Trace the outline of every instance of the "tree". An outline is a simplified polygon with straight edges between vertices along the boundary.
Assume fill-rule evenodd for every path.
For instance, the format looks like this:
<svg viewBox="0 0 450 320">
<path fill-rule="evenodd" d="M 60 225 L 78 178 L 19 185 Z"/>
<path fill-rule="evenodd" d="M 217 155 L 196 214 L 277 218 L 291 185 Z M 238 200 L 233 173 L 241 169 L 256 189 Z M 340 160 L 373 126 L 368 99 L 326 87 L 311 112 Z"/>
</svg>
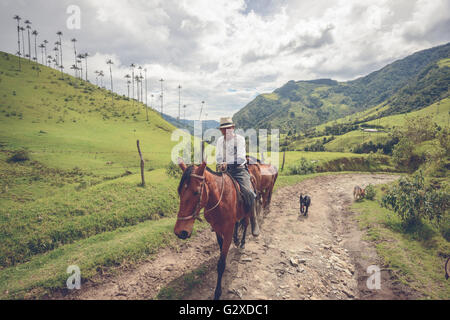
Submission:
<svg viewBox="0 0 450 320">
<path fill-rule="evenodd" d="M 86 71 L 85 70 L 86 76 L 86 81 L 88 81 L 88 76 L 87 63 L 87 59 L 89 55 L 87 52 L 85 54 L 84 52 L 84 56 L 83 54 L 85 61 L 85 69 Z"/>
<path fill-rule="evenodd" d="M 110 75 L 111 88 L 111 92 L 113 92 L 113 84 L 112 71 L 112 67 L 110 67 L 114 64 L 112 60 L 110 59 L 108 59 L 106 63 L 109 65 Z"/>
<path fill-rule="evenodd" d="M 99 74 L 101 82 L 101 87 L 103 87 L 103 80 L 102 80 L 104 76 L 104 75 L 103 71 L 99 71 Z"/>
<path fill-rule="evenodd" d="M 63 58 L 62 45 L 62 41 L 61 36 L 64 34 L 60 31 L 59 30 L 56 34 L 58 35 L 59 39 L 59 43 L 60 49 L 59 47 L 60 55 L 60 61 L 61 61 L 60 65 L 61 73 L 63 73 Z"/>
<path fill-rule="evenodd" d="M 21 17 L 17 15 L 16 15 L 12 18 L 16 20 L 17 20 L 17 26 L 18 44 L 18 52 L 19 60 L 18 58 L 19 64 L 19 70 L 21 70 L 20 49 L 21 51 L 20 44 L 20 23 Z"/>
<path fill-rule="evenodd" d="M 109 66 L 110 72 L 111 88 L 111 93 L 112 103 L 114 106 L 114 101 L 113 86 L 112 69 L 113 62 L 110 58 L 109 60 L 108 58 L 107 63 Z"/>
<path fill-rule="evenodd" d="M 136 89 L 137 97 L 137 101 L 140 101 L 139 92 L 140 92 L 139 87 L 139 77 L 137 74 L 135 77 L 136 86 L 137 90 Z"/>
<path fill-rule="evenodd" d="M 20 29 L 21 32 L 22 46 L 23 53 L 22 56 L 25 56 L 26 52 L 25 54 L 25 47 L 24 34 L 25 28 L 21 26 Z"/>
<path fill-rule="evenodd" d="M 44 50 L 45 46 L 42 42 L 39 46 L 40 50 L 41 48 L 41 53 L 42 63 L 44 66 Z"/>
<path fill-rule="evenodd" d="M 31 21 L 27 20 L 25 20 L 26 27 L 28 36 L 28 57 L 30 61 L 31 59 L 31 44 L 30 37 Z"/>
<path fill-rule="evenodd" d="M 127 84 L 128 96 L 128 100 L 130 97 L 130 83 L 132 83 L 128 80 L 132 77 L 128 74 L 126 74 L 125 77 L 127 80 L 126 79 Z"/>
<path fill-rule="evenodd" d="M 34 30 L 32 33 L 32 34 L 35 38 L 34 44 L 35 50 L 35 55 L 33 59 L 37 62 L 37 37 L 38 33 L 37 30 Z"/>
<path fill-rule="evenodd" d="M 57 69 L 59 65 L 58 53 L 59 49 L 58 48 L 58 43 L 60 42 L 55 42 L 55 46 L 56 45 L 53 49 L 55 56 L 55 58 L 53 60 L 54 64 L 54 68 Z"/>
<path fill-rule="evenodd" d="M 74 54 L 75 66 L 79 67 L 78 66 L 77 61 L 76 44 L 77 40 L 76 38 L 72 38 L 71 41 L 72 43 L 73 41 Z M 75 76 L 76 78 L 76 75 Z"/>
<path fill-rule="evenodd" d="M 139 66 L 138 68 L 140 72 L 140 76 L 139 76 L 141 88 L 140 89 L 140 94 L 141 102 L 143 102 L 142 91 L 142 81 L 140 80 L 144 79 L 142 77 L 142 66 Z M 138 89 L 139 91 L 139 86 Z"/>
<path fill-rule="evenodd" d="M 131 77 L 132 81 L 132 98 L 134 101 L 134 71 L 135 65 L 133 62 L 130 66 L 132 70 L 132 79 Z"/>
<path fill-rule="evenodd" d="M 48 41 L 46 40 L 43 41 L 44 46 L 45 56 L 48 57 L 47 54 L 47 45 Z"/>
<path fill-rule="evenodd" d="M 80 79 L 82 79 L 83 72 L 81 71 L 83 70 L 82 65 L 82 59 L 84 59 L 84 55 L 80 53 L 80 54 L 77 55 L 77 58 L 80 60 L 77 60 L 77 66 L 79 63 L 80 67 L 79 65 L 80 73 Z"/>
</svg>

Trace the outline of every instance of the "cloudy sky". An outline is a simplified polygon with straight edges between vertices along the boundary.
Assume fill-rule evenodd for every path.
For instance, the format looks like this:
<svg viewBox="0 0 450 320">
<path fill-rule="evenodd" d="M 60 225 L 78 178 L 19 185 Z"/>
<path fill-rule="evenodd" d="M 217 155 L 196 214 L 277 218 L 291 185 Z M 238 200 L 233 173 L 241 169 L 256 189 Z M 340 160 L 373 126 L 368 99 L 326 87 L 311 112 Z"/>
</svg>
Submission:
<svg viewBox="0 0 450 320">
<path fill-rule="evenodd" d="M 182 85 L 182 104 L 187 104 L 186 118 L 198 119 L 202 100 L 204 99 L 207 118 L 212 119 L 233 114 L 248 103 L 259 93 L 270 92 L 290 80 L 305 80 L 319 78 L 331 78 L 343 81 L 365 75 L 414 52 L 450 41 L 450 0 L 379 0 L 375 1 L 345 0 L 338 1 L 263 0 L 101 0 L 0 0 L 0 50 L 12 53 L 17 51 L 16 21 L 11 18 L 16 14 L 32 21 L 32 27 L 39 32 L 38 41 L 48 40 L 53 48 L 57 30 L 63 31 L 63 55 L 66 68 L 73 63 L 73 46 L 69 39 L 77 38 L 77 51 L 89 53 L 89 79 L 95 82 L 94 70 L 108 71 L 105 61 L 110 58 L 114 61 L 113 72 L 115 92 L 126 93 L 125 75 L 130 72 L 129 64 L 134 63 L 147 69 L 149 90 L 148 103 L 152 92 L 157 97 L 161 91 L 159 79 L 164 78 L 164 110 L 176 117 L 178 113 L 178 85 Z M 67 21 L 72 15 L 66 11 L 71 4 L 80 7 L 80 29 L 68 29 Z M 154 103 L 159 109 L 159 102 L 155 98 Z"/>
</svg>

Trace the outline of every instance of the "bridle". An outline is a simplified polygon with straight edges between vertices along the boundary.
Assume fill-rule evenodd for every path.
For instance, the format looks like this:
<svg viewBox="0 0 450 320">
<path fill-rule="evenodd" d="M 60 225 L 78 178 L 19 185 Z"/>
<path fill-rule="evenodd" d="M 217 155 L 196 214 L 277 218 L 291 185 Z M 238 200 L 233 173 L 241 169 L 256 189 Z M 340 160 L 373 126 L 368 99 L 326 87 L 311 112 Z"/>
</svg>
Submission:
<svg viewBox="0 0 450 320">
<path fill-rule="evenodd" d="M 193 173 L 189 176 L 193 178 L 199 179 L 202 181 L 201 186 L 199 199 L 194 210 L 194 213 L 188 216 L 182 217 L 177 217 L 177 220 L 186 221 L 184 220 L 196 219 L 200 221 L 203 221 L 200 217 L 201 203 L 203 195 L 203 191 L 205 188 L 205 182 L 206 180 L 204 175 L 201 176 Z M 224 188 L 224 178 L 225 172 L 222 172 L 222 180 L 221 193 L 218 202 L 211 208 L 207 209 L 205 204 L 204 215 L 213 210 L 219 205 L 222 199 Z M 207 196 L 207 200 L 209 198 L 208 195 L 208 190 L 206 189 Z"/>
</svg>

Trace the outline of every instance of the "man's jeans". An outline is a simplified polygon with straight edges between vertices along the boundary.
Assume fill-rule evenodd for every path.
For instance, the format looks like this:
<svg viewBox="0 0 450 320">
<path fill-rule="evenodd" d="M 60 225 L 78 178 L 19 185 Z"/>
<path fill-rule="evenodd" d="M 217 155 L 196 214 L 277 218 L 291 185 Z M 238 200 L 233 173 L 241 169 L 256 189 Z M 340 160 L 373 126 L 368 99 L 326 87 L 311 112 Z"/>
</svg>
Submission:
<svg viewBox="0 0 450 320">
<path fill-rule="evenodd" d="M 250 210 L 253 204 L 257 194 L 254 193 L 252 183 L 251 185 L 250 175 L 246 167 L 242 167 L 230 165 L 228 165 L 227 170 L 237 181 L 240 185 L 244 200 L 245 208 L 246 212 Z"/>
</svg>

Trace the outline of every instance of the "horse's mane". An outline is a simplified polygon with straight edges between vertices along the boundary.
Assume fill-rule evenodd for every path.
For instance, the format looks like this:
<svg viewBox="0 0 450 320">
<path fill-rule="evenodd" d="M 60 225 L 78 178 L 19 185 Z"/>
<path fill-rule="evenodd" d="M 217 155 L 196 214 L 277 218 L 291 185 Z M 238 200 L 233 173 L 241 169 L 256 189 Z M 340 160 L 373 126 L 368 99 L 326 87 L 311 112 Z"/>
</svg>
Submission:
<svg viewBox="0 0 450 320">
<path fill-rule="evenodd" d="M 182 187 L 185 183 L 188 184 L 190 180 L 190 177 L 193 172 L 194 168 L 194 165 L 191 165 L 187 167 L 182 176 L 178 187 L 178 194 L 180 194 L 182 189 Z M 217 176 L 221 176 L 222 174 L 222 173 L 214 171 L 208 167 L 206 167 L 206 170 L 210 173 Z"/>
<path fill-rule="evenodd" d="M 190 179 L 190 176 L 194 168 L 194 166 L 192 165 L 190 166 L 188 166 L 185 171 L 184 171 L 179 184 L 178 189 L 178 194 L 182 194 L 181 193 L 182 186 L 186 183 L 189 183 Z"/>
</svg>

